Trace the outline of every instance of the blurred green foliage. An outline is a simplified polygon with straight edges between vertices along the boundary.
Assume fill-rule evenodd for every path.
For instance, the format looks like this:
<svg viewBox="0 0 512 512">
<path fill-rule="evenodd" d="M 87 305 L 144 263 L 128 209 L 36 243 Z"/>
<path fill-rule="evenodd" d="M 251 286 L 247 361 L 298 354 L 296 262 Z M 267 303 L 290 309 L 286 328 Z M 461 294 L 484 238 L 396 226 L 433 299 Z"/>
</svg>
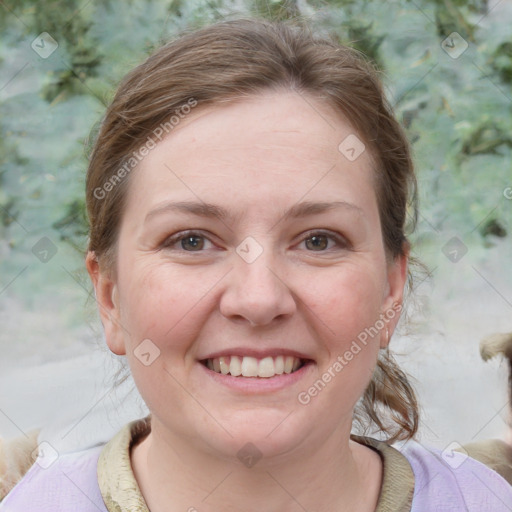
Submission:
<svg viewBox="0 0 512 512">
<path fill-rule="evenodd" d="M 328 34 L 365 52 L 380 67 L 389 97 L 413 142 L 421 195 L 421 218 L 415 241 L 428 244 L 430 238 L 443 229 L 479 239 L 484 245 L 510 234 L 512 201 L 505 199 L 503 191 L 512 185 L 511 161 L 512 141 L 512 10 L 507 2 L 447 0 L 421 0 L 407 1 L 355 0 L 309 1 L 237 0 L 130 0 L 125 2 L 74 0 L 3 0 L 0 9 L 0 236 L 9 251 L 44 232 L 84 250 L 87 230 L 84 209 L 84 177 L 87 161 L 84 149 L 92 127 L 98 123 L 119 79 L 152 49 L 186 28 L 195 27 L 230 16 L 253 14 L 278 19 L 305 18 L 321 33 Z M 59 43 L 56 51 L 44 60 L 30 46 L 41 32 L 47 32 Z M 440 44 L 455 31 L 470 45 L 457 59 L 447 54 Z"/>
</svg>

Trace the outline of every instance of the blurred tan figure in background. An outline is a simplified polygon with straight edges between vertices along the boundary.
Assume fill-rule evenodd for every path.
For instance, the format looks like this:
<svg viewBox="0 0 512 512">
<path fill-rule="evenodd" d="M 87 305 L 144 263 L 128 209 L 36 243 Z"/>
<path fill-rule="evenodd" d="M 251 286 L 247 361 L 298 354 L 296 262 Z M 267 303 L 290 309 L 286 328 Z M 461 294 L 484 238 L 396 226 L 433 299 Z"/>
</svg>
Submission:
<svg viewBox="0 0 512 512">
<path fill-rule="evenodd" d="M 485 361 L 500 355 L 508 360 L 509 372 L 509 390 L 508 429 L 505 442 L 498 439 L 494 439 L 477 442 L 466 445 L 464 447 L 470 456 L 479 460 L 492 468 L 505 477 L 508 481 L 512 481 L 512 333 L 501 333 L 491 335 L 482 340 L 480 346 L 481 357 Z"/>
<path fill-rule="evenodd" d="M 0 501 L 29 469 L 35 461 L 38 453 L 33 451 L 37 448 L 37 437 L 39 431 L 34 430 L 23 436 L 21 436 L 9 441 L 5 441 L 0 438 Z"/>
</svg>

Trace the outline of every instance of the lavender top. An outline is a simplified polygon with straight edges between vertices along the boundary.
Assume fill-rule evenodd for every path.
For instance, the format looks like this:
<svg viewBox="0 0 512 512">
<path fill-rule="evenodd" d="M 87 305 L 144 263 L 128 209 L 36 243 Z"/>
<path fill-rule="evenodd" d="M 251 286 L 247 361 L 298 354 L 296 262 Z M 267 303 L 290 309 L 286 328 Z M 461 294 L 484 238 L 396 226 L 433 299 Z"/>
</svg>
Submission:
<svg viewBox="0 0 512 512">
<path fill-rule="evenodd" d="M 441 512 L 456 511 L 479 512 L 512 512 L 512 487 L 498 474 L 483 464 L 460 453 L 454 452 L 448 456 L 435 449 L 428 449 L 414 441 L 409 441 L 404 446 L 396 448 L 405 456 L 412 468 L 415 480 L 413 497 L 410 512 Z M 98 459 L 103 447 L 99 446 L 82 451 L 63 455 L 47 468 L 44 460 L 36 462 L 18 484 L 0 504 L 0 512 L 68 512 L 72 510 L 82 512 L 137 512 L 134 510 L 118 506 L 110 510 L 106 507 L 98 484 L 97 471 Z M 384 512 L 384 508 L 377 507 L 379 512 Z M 138 492 L 136 489 L 125 492 Z"/>
</svg>

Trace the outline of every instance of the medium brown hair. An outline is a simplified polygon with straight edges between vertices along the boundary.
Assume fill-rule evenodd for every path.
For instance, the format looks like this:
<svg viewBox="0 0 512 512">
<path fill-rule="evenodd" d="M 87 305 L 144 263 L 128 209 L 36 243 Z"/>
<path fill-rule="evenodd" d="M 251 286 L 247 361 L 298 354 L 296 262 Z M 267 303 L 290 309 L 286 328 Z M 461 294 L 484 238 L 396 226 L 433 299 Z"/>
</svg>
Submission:
<svg viewBox="0 0 512 512">
<path fill-rule="evenodd" d="M 407 253 L 408 244 L 405 234 L 408 205 L 414 221 L 416 217 L 416 183 L 408 142 L 387 101 L 375 70 L 359 52 L 329 39 L 316 36 L 304 25 L 255 19 L 238 19 L 221 22 L 186 33 L 160 48 L 125 77 L 107 111 L 91 155 L 86 181 L 88 214 L 90 225 L 89 251 L 94 252 L 103 268 L 115 272 L 115 252 L 120 222 L 126 200 L 130 168 L 127 164 L 141 145 L 154 136 L 155 130 L 192 100 L 200 107 L 238 100 L 269 90 L 291 90 L 320 99 L 346 118 L 370 151 L 374 162 L 376 190 L 384 243 L 389 259 Z M 414 392 L 405 376 L 386 351 L 379 359 L 372 381 L 365 393 L 356 416 L 361 424 L 368 419 L 391 440 L 412 438 L 418 429 L 418 409 Z"/>
</svg>

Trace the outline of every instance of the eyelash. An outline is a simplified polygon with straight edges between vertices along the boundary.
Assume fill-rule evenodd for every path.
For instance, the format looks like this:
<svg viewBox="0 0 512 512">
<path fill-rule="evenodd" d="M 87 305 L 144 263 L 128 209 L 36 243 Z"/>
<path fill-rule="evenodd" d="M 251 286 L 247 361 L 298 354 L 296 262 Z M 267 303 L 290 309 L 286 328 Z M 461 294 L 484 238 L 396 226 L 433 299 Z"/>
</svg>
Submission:
<svg viewBox="0 0 512 512">
<path fill-rule="evenodd" d="M 320 230 L 312 230 L 305 233 L 299 243 L 302 243 L 314 236 L 325 236 L 330 240 L 335 242 L 337 246 L 346 249 L 350 249 L 352 244 L 344 237 L 328 231 Z M 173 235 L 165 239 L 160 248 L 173 250 L 172 246 L 189 237 L 200 237 L 205 239 L 212 243 L 210 239 L 207 236 L 200 232 L 192 230 L 188 230 Z M 183 249 L 177 249 L 183 252 L 203 252 L 203 250 L 195 251 L 187 251 Z M 327 252 L 332 248 L 321 251 L 306 251 L 309 252 Z"/>
</svg>

